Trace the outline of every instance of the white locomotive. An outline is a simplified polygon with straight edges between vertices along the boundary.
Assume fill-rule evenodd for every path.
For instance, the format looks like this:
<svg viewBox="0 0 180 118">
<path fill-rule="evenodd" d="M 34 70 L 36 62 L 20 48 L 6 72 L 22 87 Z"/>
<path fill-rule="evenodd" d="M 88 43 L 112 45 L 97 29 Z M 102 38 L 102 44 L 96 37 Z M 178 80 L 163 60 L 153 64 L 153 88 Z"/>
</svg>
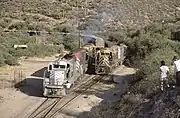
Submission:
<svg viewBox="0 0 180 118">
<path fill-rule="evenodd" d="M 88 63 L 92 54 L 91 52 L 90 54 L 90 50 L 92 50 L 93 45 L 91 44 L 87 44 L 89 45 L 82 46 L 84 47 L 76 50 L 70 54 L 68 54 L 61 59 L 57 60 L 53 62 L 48 65 L 48 69 L 44 72 L 43 91 L 44 89 L 43 95 L 49 97 L 57 96 L 66 95 L 68 90 L 74 83 L 77 79 L 82 77 L 86 72 L 88 67 Z"/>
</svg>

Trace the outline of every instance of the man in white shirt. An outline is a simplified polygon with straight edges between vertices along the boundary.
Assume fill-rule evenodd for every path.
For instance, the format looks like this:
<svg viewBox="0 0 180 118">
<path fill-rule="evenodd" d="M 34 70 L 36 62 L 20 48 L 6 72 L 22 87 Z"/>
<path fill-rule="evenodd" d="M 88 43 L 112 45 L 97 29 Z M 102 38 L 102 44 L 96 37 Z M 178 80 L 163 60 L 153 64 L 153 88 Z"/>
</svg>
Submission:
<svg viewBox="0 0 180 118">
<path fill-rule="evenodd" d="M 164 85 L 165 83 L 168 88 L 169 86 L 168 80 L 169 68 L 165 65 L 165 61 L 161 61 L 160 72 L 160 83 L 161 89 L 163 92 L 165 85 Z"/>
<path fill-rule="evenodd" d="M 173 66 L 174 64 L 174 72 L 176 80 L 176 86 L 180 86 L 180 59 L 178 60 L 177 61 L 177 57 L 174 61 Z"/>
</svg>

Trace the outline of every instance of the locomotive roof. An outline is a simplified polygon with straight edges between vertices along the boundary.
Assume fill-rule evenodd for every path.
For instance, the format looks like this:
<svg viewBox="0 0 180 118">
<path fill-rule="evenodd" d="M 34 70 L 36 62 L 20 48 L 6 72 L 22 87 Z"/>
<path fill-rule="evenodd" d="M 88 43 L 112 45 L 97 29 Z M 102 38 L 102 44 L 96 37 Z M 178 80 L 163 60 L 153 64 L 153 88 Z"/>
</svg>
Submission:
<svg viewBox="0 0 180 118">
<path fill-rule="evenodd" d="M 50 63 L 53 64 L 57 64 L 62 65 L 67 64 L 71 64 L 69 60 L 74 59 L 72 58 L 67 58 L 69 59 L 61 58 L 63 59 L 56 60 Z"/>
<path fill-rule="evenodd" d="M 86 51 L 87 50 L 83 48 L 79 48 L 72 51 L 72 53 L 74 53 L 82 51 Z"/>
</svg>

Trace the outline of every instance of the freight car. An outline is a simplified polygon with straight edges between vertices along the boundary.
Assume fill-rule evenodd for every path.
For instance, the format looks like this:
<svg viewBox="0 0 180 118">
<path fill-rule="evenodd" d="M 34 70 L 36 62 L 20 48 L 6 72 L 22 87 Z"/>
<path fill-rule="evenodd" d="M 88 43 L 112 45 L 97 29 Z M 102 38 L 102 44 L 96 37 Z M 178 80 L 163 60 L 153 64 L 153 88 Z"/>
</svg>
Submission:
<svg viewBox="0 0 180 118">
<path fill-rule="evenodd" d="M 123 44 L 119 45 L 121 46 L 115 45 L 110 47 L 104 48 L 102 48 L 96 51 L 95 62 L 95 73 L 98 74 L 108 74 L 112 72 L 117 66 L 122 65 L 122 63 L 126 55 L 126 52 L 127 46 Z"/>
<path fill-rule="evenodd" d="M 48 66 L 48 68 L 44 73 L 43 90 L 44 90 L 43 95 L 47 97 L 51 97 L 56 96 L 58 97 L 62 95 L 66 95 L 68 90 L 69 90 L 74 83 L 76 81 L 80 78 L 86 73 L 88 66 L 88 64 L 92 55 L 92 51 L 94 46 L 93 44 L 87 44 L 82 47 L 66 55 L 62 58 L 60 58 L 60 59 L 50 63 Z"/>
</svg>

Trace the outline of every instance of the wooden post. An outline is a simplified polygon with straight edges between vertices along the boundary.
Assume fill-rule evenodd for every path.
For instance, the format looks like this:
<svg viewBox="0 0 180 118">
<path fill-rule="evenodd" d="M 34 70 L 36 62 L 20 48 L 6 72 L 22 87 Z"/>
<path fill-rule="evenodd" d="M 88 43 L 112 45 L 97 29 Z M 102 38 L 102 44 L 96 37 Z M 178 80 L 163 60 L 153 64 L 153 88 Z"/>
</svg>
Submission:
<svg viewBox="0 0 180 118">
<path fill-rule="evenodd" d="M 14 73 L 14 84 L 16 82 L 15 75 L 15 70 Z"/>
</svg>

